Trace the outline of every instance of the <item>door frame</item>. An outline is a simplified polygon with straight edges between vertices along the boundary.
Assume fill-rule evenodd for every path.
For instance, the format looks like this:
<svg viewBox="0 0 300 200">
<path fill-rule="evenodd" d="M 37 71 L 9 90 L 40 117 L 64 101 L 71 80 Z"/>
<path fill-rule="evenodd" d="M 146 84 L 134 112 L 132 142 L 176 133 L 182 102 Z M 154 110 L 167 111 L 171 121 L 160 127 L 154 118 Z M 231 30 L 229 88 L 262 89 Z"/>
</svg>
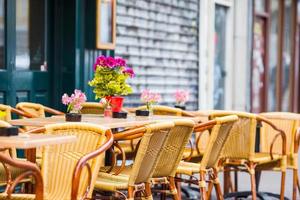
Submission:
<svg viewBox="0 0 300 200">
<path fill-rule="evenodd" d="M 204 0 L 200 2 L 200 12 L 199 17 L 200 21 L 199 32 L 199 90 L 199 109 L 214 109 L 214 98 L 213 100 L 214 92 L 214 62 L 215 50 L 214 45 L 215 22 L 215 6 L 216 4 L 227 7 L 228 9 L 227 19 L 228 21 L 226 33 L 226 49 L 233 49 L 234 21 L 234 0 Z M 225 51 L 225 68 L 226 72 L 225 83 L 224 90 L 225 88 L 224 99 L 224 109 L 232 109 L 232 99 L 233 91 L 232 87 L 233 81 L 233 51 Z"/>
<path fill-rule="evenodd" d="M 300 81 L 298 81 L 299 74 L 299 70 L 297 70 L 297 56 L 298 58 L 297 49 L 298 40 L 297 29 L 297 0 L 291 0 L 292 2 L 291 7 L 292 11 L 291 18 L 291 31 L 290 35 L 291 53 L 291 61 L 289 75 L 290 82 L 289 87 L 289 111 L 297 111 L 300 105 L 298 105 L 299 85 Z M 278 10 L 279 14 L 278 19 L 278 40 L 277 59 L 276 84 L 275 82 L 276 87 L 275 91 L 276 97 L 276 111 L 281 111 L 283 98 L 282 97 L 283 93 L 282 89 L 283 79 L 283 60 L 285 32 L 285 19 L 286 15 L 285 10 L 285 0 L 283 0 L 278 2 Z M 270 15 L 271 0 L 266 0 L 266 11 L 262 13 L 257 13 L 255 10 L 255 0 L 253 2 L 253 9 L 252 13 L 253 18 L 252 23 L 253 28 L 256 17 L 266 20 L 265 35 L 264 37 L 265 41 L 264 70 L 263 87 L 263 91 L 260 98 L 263 100 L 262 105 L 260 112 L 268 111 L 268 96 L 269 74 L 269 47 L 270 25 L 271 22 Z M 251 111 L 253 111 L 253 87 L 252 83 L 253 77 L 252 73 L 253 65 L 253 57 L 251 56 L 251 96 Z M 252 42 L 254 35 L 254 30 L 252 30 Z M 253 56 L 253 50 L 252 53 Z"/>
</svg>

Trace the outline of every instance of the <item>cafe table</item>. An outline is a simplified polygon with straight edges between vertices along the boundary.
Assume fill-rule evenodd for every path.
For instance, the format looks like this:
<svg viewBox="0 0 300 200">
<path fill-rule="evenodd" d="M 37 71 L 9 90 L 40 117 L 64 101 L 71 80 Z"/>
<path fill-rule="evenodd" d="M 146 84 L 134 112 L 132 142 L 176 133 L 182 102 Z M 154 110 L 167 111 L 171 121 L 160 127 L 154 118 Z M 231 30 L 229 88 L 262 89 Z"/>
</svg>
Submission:
<svg viewBox="0 0 300 200">
<path fill-rule="evenodd" d="M 82 117 L 82 122 L 86 122 L 101 125 L 111 129 L 130 127 L 139 126 L 161 121 L 168 121 L 177 119 L 181 119 L 184 117 L 178 116 L 155 115 L 151 116 L 138 116 L 130 115 L 125 119 L 113 118 L 103 117 L 103 115 L 87 114 L 83 114 Z M 9 123 L 15 126 L 25 126 L 40 127 L 51 124 L 62 123 L 66 123 L 64 115 L 59 115 L 57 116 L 48 117 L 42 118 L 34 118 L 18 119 L 9 121 Z M 183 118 L 188 118 L 193 120 L 193 121 L 197 122 L 201 119 L 197 117 L 185 117 Z"/>
<path fill-rule="evenodd" d="M 30 161 L 28 162 L 11 158 L 9 155 L 3 152 L 4 151 L 9 148 L 24 149 L 35 152 L 35 148 L 44 146 L 53 145 L 76 142 L 76 136 L 70 135 L 50 135 L 42 134 L 44 135 L 30 134 L 23 134 L 21 133 L 17 136 L 0 136 L 0 161 L 3 165 L 7 174 L 9 175 L 7 180 L 11 184 L 8 184 L 6 190 L 8 193 L 12 193 L 17 183 L 27 176 L 32 175 L 36 178 L 36 199 L 39 200 L 43 199 L 43 182 L 40 170 L 33 162 L 35 162 L 35 157 L 26 158 Z M 9 168 L 5 165 L 7 164 L 11 166 L 21 168 L 26 170 L 14 180 L 11 180 L 12 176 L 11 178 Z"/>
</svg>

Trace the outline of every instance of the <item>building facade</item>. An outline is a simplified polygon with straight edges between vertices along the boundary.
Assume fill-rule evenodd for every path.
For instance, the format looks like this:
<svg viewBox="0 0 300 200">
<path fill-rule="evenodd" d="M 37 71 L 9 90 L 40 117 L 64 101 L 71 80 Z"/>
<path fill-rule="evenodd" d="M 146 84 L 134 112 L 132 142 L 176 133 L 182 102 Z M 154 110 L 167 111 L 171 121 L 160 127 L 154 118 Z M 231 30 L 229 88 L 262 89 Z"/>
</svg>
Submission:
<svg viewBox="0 0 300 200">
<path fill-rule="evenodd" d="M 136 106 L 140 104 L 139 97 L 141 91 L 146 88 L 162 93 L 162 104 L 173 106 L 175 102 L 172 94 L 178 89 L 189 90 L 191 97 L 187 105 L 188 109 L 231 109 L 257 112 L 268 111 L 299 111 L 299 18 L 298 0 L 292 0 L 150 0 L 117 0 L 116 37 L 116 46 L 114 50 L 96 49 L 96 33 L 97 0 L 0 0 L 0 103 L 14 105 L 21 101 L 37 102 L 61 109 L 60 97 L 65 92 L 70 93 L 75 88 L 79 88 L 86 92 L 90 100 L 94 100 L 91 89 L 87 83 L 93 76 L 93 63 L 98 55 L 125 57 L 138 75 L 130 81 L 135 93 L 126 97 L 126 106 Z"/>
</svg>

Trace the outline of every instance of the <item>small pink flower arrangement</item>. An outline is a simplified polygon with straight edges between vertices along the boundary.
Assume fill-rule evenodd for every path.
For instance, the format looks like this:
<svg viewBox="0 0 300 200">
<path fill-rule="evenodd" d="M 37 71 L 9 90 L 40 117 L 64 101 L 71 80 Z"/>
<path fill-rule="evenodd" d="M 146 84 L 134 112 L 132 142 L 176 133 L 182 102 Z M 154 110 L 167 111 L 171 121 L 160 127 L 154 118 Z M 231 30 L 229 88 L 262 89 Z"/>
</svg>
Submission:
<svg viewBox="0 0 300 200">
<path fill-rule="evenodd" d="M 158 93 L 153 92 L 147 89 L 146 89 L 142 91 L 141 96 L 141 101 L 145 103 L 147 108 L 147 110 L 151 110 L 152 109 L 152 105 L 158 103 L 161 99 L 161 95 Z"/>
<path fill-rule="evenodd" d="M 189 99 L 189 91 L 181 90 L 176 90 L 175 94 L 174 95 L 176 102 L 176 104 L 181 105 L 185 105 L 185 104 Z"/>
<path fill-rule="evenodd" d="M 80 113 L 80 111 L 82 108 L 82 103 L 86 102 L 87 99 L 85 94 L 80 90 L 75 89 L 73 94 L 70 95 L 72 96 L 69 96 L 65 93 L 62 97 L 62 103 L 67 106 L 67 112 L 74 113 Z"/>
</svg>

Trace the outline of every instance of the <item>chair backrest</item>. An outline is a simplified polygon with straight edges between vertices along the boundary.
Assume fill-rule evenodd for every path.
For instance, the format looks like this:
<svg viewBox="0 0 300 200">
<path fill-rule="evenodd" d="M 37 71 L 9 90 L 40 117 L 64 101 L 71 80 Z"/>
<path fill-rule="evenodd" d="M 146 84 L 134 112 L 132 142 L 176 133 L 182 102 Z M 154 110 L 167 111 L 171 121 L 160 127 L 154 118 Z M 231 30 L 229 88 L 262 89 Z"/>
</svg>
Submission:
<svg viewBox="0 0 300 200">
<path fill-rule="evenodd" d="M 35 117 L 45 117 L 45 113 L 44 106 L 40 104 L 34 103 L 25 102 L 21 102 L 16 105 L 16 108 L 26 113 L 33 115 Z"/>
<path fill-rule="evenodd" d="M 213 120 L 211 120 L 202 124 L 200 124 L 198 128 L 201 129 L 201 127 L 205 128 L 206 130 L 211 128 L 212 127 L 208 124 L 213 124 L 210 134 L 210 139 L 204 153 L 203 157 L 201 161 L 201 169 L 199 170 L 204 170 L 208 168 L 217 168 L 218 162 L 220 158 L 221 154 L 222 151 L 227 141 L 229 135 L 234 124 L 238 121 L 238 117 L 235 115 L 228 115 L 230 116 L 221 117 L 217 117 Z"/>
<path fill-rule="evenodd" d="M 289 154 L 293 156 L 294 152 L 294 142 L 295 136 L 297 129 L 300 125 L 300 114 L 285 112 L 267 112 L 265 113 L 261 113 L 260 116 L 262 116 L 266 118 L 272 122 L 278 128 L 284 131 L 286 135 L 287 141 L 287 154 Z M 279 132 L 277 132 L 271 127 L 266 124 L 263 123 L 261 129 L 260 145 L 261 151 L 265 152 L 269 152 L 272 141 L 272 138 Z M 278 140 L 274 143 L 273 148 L 273 152 L 276 153 L 281 153 L 282 145 L 282 141 Z"/>
<path fill-rule="evenodd" d="M 182 110 L 180 109 L 166 106 L 158 105 L 154 105 L 153 108 L 153 114 L 156 115 L 165 115 L 178 116 L 182 116 Z M 136 109 L 138 110 L 146 110 L 146 106 L 141 106 Z"/>
<path fill-rule="evenodd" d="M 82 106 L 81 113 L 84 114 L 102 114 L 104 113 L 104 109 L 102 105 L 100 103 L 92 102 L 86 102 L 82 104 Z"/>
<path fill-rule="evenodd" d="M 146 126 L 146 130 L 141 140 L 133 165 L 129 180 L 129 185 L 134 186 L 135 184 L 144 183 L 148 181 L 151 177 L 158 160 L 162 148 L 165 143 L 165 141 L 174 125 L 174 122 L 162 122 L 160 123 L 151 124 Z"/>
<path fill-rule="evenodd" d="M 172 128 L 167 136 L 166 141 L 161 150 L 161 153 L 153 174 L 152 177 L 162 177 L 175 176 L 176 170 L 179 164 L 179 163 L 182 159 L 184 150 L 188 142 L 194 128 L 195 123 L 191 120 L 185 119 L 181 119 L 179 120 L 174 120 L 174 122 L 175 126 Z"/>
<path fill-rule="evenodd" d="M 70 199 L 73 171 L 79 159 L 83 156 L 94 151 L 106 142 L 107 139 L 105 134 L 108 129 L 97 125 L 86 123 L 81 123 L 71 122 L 73 123 L 55 124 L 46 126 L 46 134 L 50 134 L 73 135 L 77 136 L 77 140 L 75 143 L 59 145 L 52 145 L 43 147 L 41 170 L 42 175 L 44 179 L 44 199 Z M 103 162 L 103 156 L 99 156 L 88 162 L 91 168 L 92 176 L 91 189 L 92 191 L 100 166 L 102 160 Z M 79 197 L 84 194 L 89 183 L 88 180 L 88 173 L 86 168 L 82 171 L 78 193 Z M 91 190 L 87 196 L 91 197 Z"/>
<path fill-rule="evenodd" d="M 0 116 L 0 120 L 7 121 L 11 120 L 11 107 L 6 105 L 0 104 L 0 111 L 4 113 L 4 116 Z"/>
<path fill-rule="evenodd" d="M 233 126 L 230 131 L 229 136 L 222 152 L 222 157 L 240 159 L 246 159 L 251 160 L 254 156 L 255 152 L 256 130 L 257 121 L 256 116 L 258 115 L 245 112 L 233 111 L 217 111 L 210 114 L 210 119 L 213 119 L 217 117 L 221 117 L 229 115 L 237 115 L 239 119 Z"/>
</svg>

